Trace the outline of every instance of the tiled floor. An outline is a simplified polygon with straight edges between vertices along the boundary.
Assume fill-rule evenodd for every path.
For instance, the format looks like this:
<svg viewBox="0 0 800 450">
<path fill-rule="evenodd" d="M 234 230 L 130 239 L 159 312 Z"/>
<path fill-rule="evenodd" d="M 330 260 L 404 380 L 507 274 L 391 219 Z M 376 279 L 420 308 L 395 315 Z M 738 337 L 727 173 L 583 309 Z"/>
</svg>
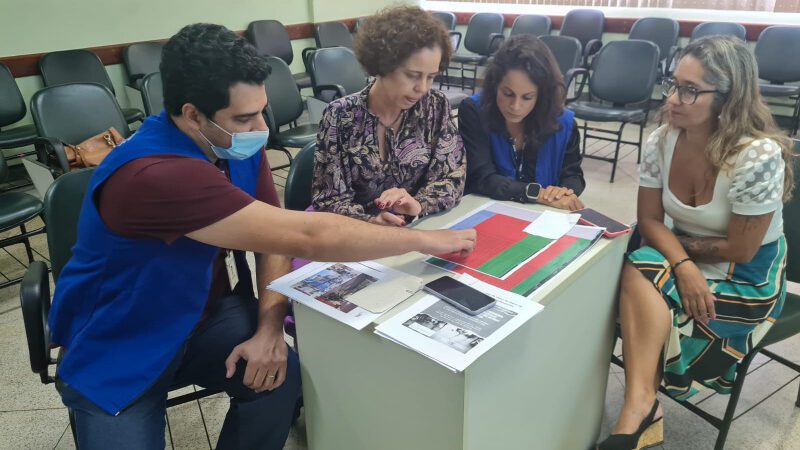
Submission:
<svg viewBox="0 0 800 450">
<path fill-rule="evenodd" d="M 16 285 L 0 291 L 0 449 L 61 449 L 74 448 L 66 411 L 52 385 L 44 386 L 30 371 Z M 795 408 L 794 403 L 800 383 L 797 374 L 775 362 L 760 356 L 753 365 L 745 386 L 737 413 L 747 412 L 734 423 L 728 439 L 727 449 L 800 449 L 800 408 Z M 618 167 L 615 183 L 609 183 L 611 164 L 587 158 L 583 165 L 588 187 L 582 197 L 585 204 L 627 223 L 635 220 L 637 177 L 636 155 L 628 148 Z M 168 429 L 164 431 L 168 447 L 178 449 L 200 449 L 214 447 L 229 401 L 222 394 L 168 409 Z M 665 411 L 665 449 L 711 449 L 716 438 L 716 430 L 669 399 L 662 399 Z M 624 390 L 624 374 L 615 366 L 610 366 L 604 420 L 601 430 L 602 437 L 608 434 L 620 409 Z M 23 272 L 27 259 L 21 246 L 0 250 L 0 277 L 15 277 Z M 722 414 L 728 397 L 701 392 L 693 400 L 716 414 Z M 284 449 L 300 450 L 307 448 L 304 423 L 302 416 L 291 432 Z M 794 361 L 800 361 L 800 339 L 793 338 L 776 345 L 776 351 Z M 45 236 L 38 236 L 32 240 L 37 259 L 46 260 L 47 254 Z M 606 143 L 589 140 L 587 152 L 608 152 L 612 148 Z M 275 172 L 275 180 L 281 198 L 287 170 Z M 278 152 L 270 152 L 270 159 L 275 165 L 285 158 Z M 630 127 L 629 134 L 637 134 L 635 127 Z M 768 400 L 760 401 L 777 390 Z"/>
</svg>

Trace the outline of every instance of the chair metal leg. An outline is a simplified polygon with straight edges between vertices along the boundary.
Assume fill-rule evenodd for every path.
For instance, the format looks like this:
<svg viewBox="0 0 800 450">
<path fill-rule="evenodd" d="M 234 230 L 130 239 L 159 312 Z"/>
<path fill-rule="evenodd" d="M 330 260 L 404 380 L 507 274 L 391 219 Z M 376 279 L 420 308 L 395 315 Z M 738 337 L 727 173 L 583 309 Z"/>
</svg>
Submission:
<svg viewBox="0 0 800 450">
<path fill-rule="evenodd" d="M 584 120 L 583 123 L 582 130 L 583 128 L 582 145 L 582 154 L 586 156 L 586 143 L 588 126 L 587 125 L 587 121 Z"/>
<path fill-rule="evenodd" d="M 473 72 L 471 87 L 471 91 L 474 95 L 477 85 L 477 72 L 478 66 L 475 66 Z"/>
<path fill-rule="evenodd" d="M 725 413 L 720 425 L 718 437 L 715 444 L 715 450 L 723 450 L 728 433 L 732 423 L 738 402 L 750 364 L 754 358 L 758 353 L 758 351 L 752 351 L 738 364 L 736 378 Z"/>
<path fill-rule="evenodd" d="M 610 183 L 614 182 L 616 168 L 618 163 L 619 153 L 620 148 L 622 139 L 622 135 L 624 127 L 627 123 L 623 122 L 618 132 L 616 143 L 615 151 L 612 163 L 612 170 L 611 174 Z"/>
<path fill-rule="evenodd" d="M 796 407 L 800 407 L 800 388 L 798 388 L 798 392 L 795 404 Z"/>
<path fill-rule="evenodd" d="M 644 121 L 639 124 L 639 136 L 637 150 L 637 164 L 641 164 L 642 145 L 643 135 L 643 131 L 646 125 L 647 120 L 647 116 L 646 114 Z"/>
<path fill-rule="evenodd" d="M 24 238 L 23 243 L 26 249 L 26 252 L 28 257 L 29 263 L 34 261 L 34 259 L 31 245 L 28 237 Z M 26 229 L 24 224 L 21 224 L 20 227 L 22 235 L 26 235 Z"/>
</svg>

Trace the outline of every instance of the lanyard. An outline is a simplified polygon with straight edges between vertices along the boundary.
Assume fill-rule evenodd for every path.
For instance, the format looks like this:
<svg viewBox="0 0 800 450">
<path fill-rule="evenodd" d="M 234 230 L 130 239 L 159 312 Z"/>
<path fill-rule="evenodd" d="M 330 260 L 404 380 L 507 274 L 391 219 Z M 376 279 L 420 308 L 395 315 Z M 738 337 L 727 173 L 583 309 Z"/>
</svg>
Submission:
<svg viewBox="0 0 800 450">
<path fill-rule="evenodd" d="M 514 143 L 514 138 L 509 138 L 511 146 L 512 154 L 512 159 L 516 168 L 516 177 L 518 181 L 523 181 L 524 152 L 525 143 L 523 145 L 522 150 L 518 152 Z"/>
</svg>

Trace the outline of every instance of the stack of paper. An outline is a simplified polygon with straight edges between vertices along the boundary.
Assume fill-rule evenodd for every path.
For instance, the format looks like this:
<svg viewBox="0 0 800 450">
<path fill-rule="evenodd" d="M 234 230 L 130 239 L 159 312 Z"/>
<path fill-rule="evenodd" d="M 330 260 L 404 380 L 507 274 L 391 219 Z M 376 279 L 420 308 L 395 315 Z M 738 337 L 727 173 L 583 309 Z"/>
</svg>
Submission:
<svg viewBox="0 0 800 450">
<path fill-rule="evenodd" d="M 579 215 L 548 211 L 538 212 L 499 203 L 490 203 L 458 219 L 447 228 L 456 229 L 474 228 L 477 232 L 477 249 L 467 256 L 449 255 L 432 256 L 425 261 L 437 267 L 459 274 L 468 274 L 494 286 L 530 298 L 537 289 L 589 249 L 600 239 L 603 229 L 596 227 L 575 225 Z"/>
<path fill-rule="evenodd" d="M 492 308 L 478 315 L 473 316 L 461 311 L 432 295 L 427 295 L 410 307 L 376 327 L 375 333 L 421 354 L 455 372 L 463 371 L 479 357 L 543 309 L 542 305 L 485 283 L 463 273 L 458 280 L 494 298 L 497 302 Z"/>
</svg>

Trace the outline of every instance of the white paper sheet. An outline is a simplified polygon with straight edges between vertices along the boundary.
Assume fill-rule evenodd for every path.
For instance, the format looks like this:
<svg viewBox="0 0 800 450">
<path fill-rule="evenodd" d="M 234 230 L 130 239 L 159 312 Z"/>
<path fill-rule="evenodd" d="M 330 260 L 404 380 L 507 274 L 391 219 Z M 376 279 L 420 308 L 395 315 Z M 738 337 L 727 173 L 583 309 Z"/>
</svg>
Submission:
<svg viewBox="0 0 800 450">
<path fill-rule="evenodd" d="M 521 296 L 494 287 L 467 275 L 462 281 L 496 299 L 497 303 L 490 309 L 476 316 L 470 315 L 460 311 L 432 295 L 427 295 L 410 307 L 376 327 L 375 333 L 393 342 L 397 343 L 421 354 L 453 371 L 463 371 L 474 361 L 543 309 L 542 305 L 528 300 Z"/>
<path fill-rule="evenodd" d="M 580 218 L 580 214 L 568 214 L 551 211 L 543 211 L 540 216 L 523 230 L 529 234 L 556 240 L 560 238 L 571 230 L 577 223 Z"/>
</svg>

